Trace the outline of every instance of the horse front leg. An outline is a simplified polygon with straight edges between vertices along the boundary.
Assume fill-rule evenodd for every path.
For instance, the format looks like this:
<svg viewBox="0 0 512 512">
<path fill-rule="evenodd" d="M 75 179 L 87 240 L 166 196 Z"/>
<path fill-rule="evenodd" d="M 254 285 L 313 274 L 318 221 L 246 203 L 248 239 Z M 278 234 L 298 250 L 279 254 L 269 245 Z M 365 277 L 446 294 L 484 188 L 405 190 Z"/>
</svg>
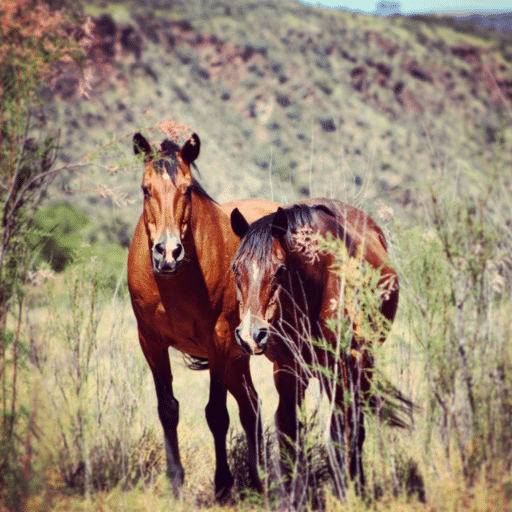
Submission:
<svg viewBox="0 0 512 512">
<path fill-rule="evenodd" d="M 327 446 L 327 451 L 329 466 L 337 497 L 342 501 L 346 499 L 347 476 L 347 456 L 349 443 L 347 437 L 347 414 L 348 400 L 345 386 L 335 378 L 324 375 L 322 378 L 322 389 L 326 392 L 329 402 L 330 416 L 329 420 L 330 434 L 330 442 Z"/>
<path fill-rule="evenodd" d="M 216 500 L 225 501 L 229 498 L 234 479 L 227 463 L 226 439 L 230 421 L 226 403 L 227 398 L 229 357 L 232 347 L 232 335 L 229 322 L 221 314 L 215 326 L 209 354 L 210 382 L 210 391 L 209 400 L 205 410 L 207 422 L 213 436 L 216 456 L 215 485 Z"/>
<path fill-rule="evenodd" d="M 370 351 L 364 347 L 357 350 L 352 350 L 348 360 L 348 374 L 350 377 L 350 388 L 353 401 L 348 410 L 348 422 L 350 430 L 349 469 L 351 479 L 355 482 L 356 492 L 360 495 L 364 495 L 365 481 L 362 459 L 363 445 L 365 438 L 364 415 L 363 404 L 368 404 L 371 394 L 371 382 L 373 375 L 373 358 Z"/>
<path fill-rule="evenodd" d="M 205 411 L 207 423 L 213 435 L 216 460 L 216 466 L 214 482 L 215 484 L 215 493 L 217 501 L 224 501 L 229 498 L 231 488 L 233 484 L 233 477 L 231 473 L 227 462 L 226 439 L 229 426 L 229 416 L 226 404 L 227 394 L 226 376 L 218 368 L 212 367 L 212 359 L 210 359 L 210 391 L 208 404 L 206 406 Z"/>
<path fill-rule="evenodd" d="M 179 453 L 177 430 L 179 419 L 179 404 L 173 393 L 172 383 L 173 379 L 171 369 L 168 348 L 160 343 L 159 337 L 149 336 L 139 331 L 139 337 L 142 349 L 151 369 L 154 381 L 157 399 L 157 408 L 159 417 L 163 430 L 167 464 L 167 473 L 173 488 L 174 495 L 178 497 L 184 481 L 184 472 Z M 149 344 L 148 339 L 152 340 Z"/>
<path fill-rule="evenodd" d="M 300 437 L 301 425 L 297 417 L 297 407 L 301 406 L 308 383 L 308 377 L 294 364 L 284 365 L 274 362 L 274 376 L 275 386 L 279 396 L 279 400 L 275 418 L 280 450 L 281 470 L 285 478 L 285 487 L 291 495 L 292 501 L 296 502 L 298 498 L 297 493 L 301 492 L 301 484 L 298 477 L 303 473 L 305 460 Z M 299 485 L 292 485 L 294 481 Z"/>
<path fill-rule="evenodd" d="M 332 475 L 338 497 L 343 500 L 346 494 L 346 476 L 347 466 L 346 462 L 348 457 L 348 475 L 354 483 L 357 494 L 363 495 L 365 482 L 362 460 L 362 453 L 365 437 L 364 418 L 362 406 L 363 387 L 367 384 L 360 362 L 352 355 L 348 355 L 338 369 L 335 365 L 332 369 L 332 375 L 339 375 L 339 379 L 325 379 L 324 385 L 331 404 L 330 434 L 332 443 L 329 449 L 329 456 Z"/>
<path fill-rule="evenodd" d="M 260 401 L 253 383 L 250 372 L 249 358 L 245 356 L 240 356 L 232 360 L 228 369 L 229 373 L 229 378 L 228 389 L 237 402 L 239 409 L 239 415 L 242 426 L 245 432 L 248 446 L 249 472 L 249 484 L 251 488 L 261 493 L 262 487 L 258 472 L 261 458 L 262 444 L 263 440 L 261 414 Z"/>
</svg>

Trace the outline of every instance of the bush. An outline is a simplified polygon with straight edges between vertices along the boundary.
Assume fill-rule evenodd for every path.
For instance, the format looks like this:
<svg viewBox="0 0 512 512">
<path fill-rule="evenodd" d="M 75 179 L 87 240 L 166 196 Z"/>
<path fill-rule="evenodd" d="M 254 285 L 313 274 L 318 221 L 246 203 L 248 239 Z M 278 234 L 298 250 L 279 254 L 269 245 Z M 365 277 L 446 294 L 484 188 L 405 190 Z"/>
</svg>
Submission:
<svg viewBox="0 0 512 512">
<path fill-rule="evenodd" d="M 62 271 L 68 264 L 72 262 L 77 252 L 84 243 L 82 233 L 89 223 L 87 215 L 69 203 L 65 202 L 39 209 L 33 218 L 34 230 L 31 237 L 31 244 L 39 253 L 42 259 L 50 264 L 52 269 L 57 272 Z"/>
<path fill-rule="evenodd" d="M 41 85 L 50 83 L 59 78 L 59 73 L 71 62 L 81 61 L 85 53 L 79 43 L 81 29 L 67 12 L 53 10 L 45 3 L 36 4 L 28 0 L 2 2 L 0 9 L 0 106 L 0 202 L 2 206 L 0 258 L 0 374 L 3 395 L 0 420 L 0 499 L 5 496 L 13 510 L 24 510 L 30 483 L 30 457 L 26 452 L 30 447 L 30 439 L 34 436 L 32 412 L 17 402 L 19 390 L 18 371 L 23 361 L 22 356 L 25 348 L 20 339 L 26 285 L 29 281 L 33 254 L 27 241 L 33 217 L 45 195 L 46 190 L 57 171 L 53 166 L 57 148 L 57 134 L 46 133 L 36 122 L 38 101 L 37 91 Z"/>
<path fill-rule="evenodd" d="M 424 404 L 427 426 L 424 442 L 427 453 L 436 439 L 441 441 L 449 464 L 458 461 L 468 485 L 472 485 L 484 467 L 489 474 L 512 464 L 512 397 L 509 391 L 512 387 L 512 355 L 510 347 L 510 326 L 511 304 L 509 296 L 512 240 L 509 227 L 496 214 L 496 192 L 493 185 L 477 199 L 469 195 L 457 196 L 445 188 L 431 188 L 430 216 L 424 228 L 400 233 L 404 258 L 402 263 L 404 298 L 402 302 L 407 329 L 416 347 L 421 351 L 425 372 Z"/>
<path fill-rule="evenodd" d="M 53 282 L 44 283 L 42 288 L 46 301 L 43 321 L 39 322 L 38 329 L 45 333 L 35 342 L 34 351 L 41 354 L 37 368 L 46 380 L 46 405 L 51 405 L 58 414 L 49 413 L 53 428 L 41 435 L 47 441 L 54 439 L 53 455 L 63 486 L 74 492 L 85 494 L 100 490 L 110 490 L 120 483 L 124 488 L 135 486 L 139 481 L 148 479 L 162 467 L 164 452 L 162 442 L 156 439 L 155 431 L 144 428 L 141 433 L 137 420 L 141 414 L 139 401 L 140 385 L 149 371 L 135 343 L 131 348 L 119 347 L 117 341 L 123 328 L 123 310 L 128 303 L 124 292 L 111 294 L 103 265 L 99 261 L 89 260 L 70 265 L 59 279 L 60 287 Z M 39 418 L 40 425 L 49 419 Z M 42 346 L 42 338 L 49 340 Z"/>
</svg>

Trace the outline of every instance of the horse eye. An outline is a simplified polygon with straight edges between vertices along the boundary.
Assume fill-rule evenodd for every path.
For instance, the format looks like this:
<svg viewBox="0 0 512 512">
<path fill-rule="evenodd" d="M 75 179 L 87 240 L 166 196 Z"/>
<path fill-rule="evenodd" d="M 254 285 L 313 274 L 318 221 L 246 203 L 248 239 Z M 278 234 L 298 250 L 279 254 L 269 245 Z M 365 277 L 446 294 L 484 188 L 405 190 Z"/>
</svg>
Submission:
<svg viewBox="0 0 512 512">
<path fill-rule="evenodd" d="M 283 265 L 277 269 L 275 276 L 276 280 L 280 281 L 285 277 L 287 270 L 286 266 L 284 265 Z"/>
<path fill-rule="evenodd" d="M 144 185 L 141 186 L 144 197 L 150 197 L 151 195 L 151 193 L 148 187 Z"/>
</svg>

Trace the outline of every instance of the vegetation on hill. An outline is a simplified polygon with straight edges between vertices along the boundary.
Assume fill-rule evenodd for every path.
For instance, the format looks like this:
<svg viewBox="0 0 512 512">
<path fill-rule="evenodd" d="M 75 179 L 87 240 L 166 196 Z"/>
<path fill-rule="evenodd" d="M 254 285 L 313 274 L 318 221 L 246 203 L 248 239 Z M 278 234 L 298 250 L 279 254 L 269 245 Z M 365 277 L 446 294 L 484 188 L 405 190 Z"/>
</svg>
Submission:
<svg viewBox="0 0 512 512">
<path fill-rule="evenodd" d="M 484 39 L 432 23 L 432 19 L 386 18 L 308 7 L 292 2 L 243 3 L 237 2 L 157 2 L 141 8 L 135 3 L 89 4 L 86 9 L 96 20 L 94 47 L 96 66 L 89 68 L 89 100 L 81 99 L 75 77 L 63 78 L 55 87 L 45 89 L 48 125 L 64 126 L 62 159 L 89 153 L 108 141 L 137 129 L 149 128 L 171 116 L 200 134 L 203 144 L 199 162 L 204 186 L 219 200 L 236 197 L 273 195 L 283 203 L 304 195 L 331 195 L 371 206 L 379 196 L 413 211 L 417 198 L 413 190 L 426 172 L 441 163 L 452 173 L 461 167 L 484 173 L 498 150 L 505 164 L 510 163 L 510 101 L 512 93 L 511 46 L 507 37 Z M 138 198 L 138 174 L 133 170 L 111 177 L 111 183 Z M 98 163 L 107 164 L 118 158 L 124 161 L 131 152 L 128 138 L 117 154 L 104 153 Z M 133 207 L 116 213 L 118 219 L 129 224 L 121 234 L 125 242 L 136 217 Z M 97 195 L 79 206 L 92 213 L 102 211 Z M 95 187 L 108 177 L 91 169 L 88 177 Z M 161 135 L 151 131 L 156 143 Z"/>
</svg>

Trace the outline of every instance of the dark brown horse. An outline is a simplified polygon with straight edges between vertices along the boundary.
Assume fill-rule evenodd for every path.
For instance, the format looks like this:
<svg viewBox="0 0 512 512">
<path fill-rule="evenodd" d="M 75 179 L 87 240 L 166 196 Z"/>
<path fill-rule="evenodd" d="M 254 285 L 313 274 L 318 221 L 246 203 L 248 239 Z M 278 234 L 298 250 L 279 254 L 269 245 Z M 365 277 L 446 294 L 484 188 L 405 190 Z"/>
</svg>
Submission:
<svg viewBox="0 0 512 512">
<path fill-rule="evenodd" d="M 177 494 L 183 482 L 184 472 L 179 453 L 177 433 L 179 407 L 172 388 L 172 377 L 168 349 L 172 347 L 194 358 L 197 364 L 209 367 L 211 377 L 209 399 L 206 409 L 206 418 L 213 435 L 216 455 L 215 489 L 218 499 L 227 496 L 233 480 L 227 461 L 226 444 L 229 418 L 226 406 L 227 390 L 231 393 L 238 403 L 241 422 L 248 439 L 251 484 L 257 489 L 261 488 L 257 472 L 258 454 L 257 443 L 261 428 L 258 410 L 258 399 L 251 379 L 248 356 L 243 353 L 234 338 L 233 332 L 239 321 L 233 277 L 229 266 L 240 242 L 230 227 L 230 212 L 236 207 L 251 221 L 276 210 L 277 204 L 268 201 L 250 200 L 218 205 L 192 176 L 191 167 L 199 154 L 200 140 L 194 133 L 182 148 L 167 140 L 162 143 L 160 152 L 155 152 L 143 136 L 137 133 L 133 140 L 135 153 L 143 155 L 145 167 L 142 180 L 144 207 L 131 244 L 128 259 L 128 282 L 133 308 L 137 321 L 140 344 L 153 375 L 156 391 L 159 417 L 163 428 L 169 477 Z"/>
<path fill-rule="evenodd" d="M 233 231 L 243 239 L 232 264 L 236 282 L 241 322 L 235 331 L 238 342 L 246 354 L 266 354 L 274 364 L 274 378 L 279 397 L 276 421 L 281 450 L 297 461 L 300 429 L 296 409 L 301 404 L 310 378 L 317 376 L 331 403 L 329 459 L 338 495 L 345 496 L 345 481 L 339 468 L 344 466 L 348 455 L 348 471 L 359 492 L 363 489 L 364 481 L 361 452 L 365 435 L 362 404 L 372 402 L 372 386 L 373 362 L 371 346 L 375 340 L 384 341 L 397 309 L 399 291 L 397 275 L 390 264 L 384 234 L 372 219 L 359 210 L 339 201 L 324 199 L 311 199 L 277 211 L 250 224 L 238 210 L 233 211 L 231 217 Z M 372 313 L 361 301 L 364 286 L 371 286 L 362 282 L 366 261 L 374 278 L 370 296 L 377 298 L 377 304 Z M 319 245 L 319 238 L 334 237 L 345 250 L 346 258 L 342 265 L 335 254 Z M 338 327 L 334 328 L 330 320 L 336 320 Z"/>
</svg>

